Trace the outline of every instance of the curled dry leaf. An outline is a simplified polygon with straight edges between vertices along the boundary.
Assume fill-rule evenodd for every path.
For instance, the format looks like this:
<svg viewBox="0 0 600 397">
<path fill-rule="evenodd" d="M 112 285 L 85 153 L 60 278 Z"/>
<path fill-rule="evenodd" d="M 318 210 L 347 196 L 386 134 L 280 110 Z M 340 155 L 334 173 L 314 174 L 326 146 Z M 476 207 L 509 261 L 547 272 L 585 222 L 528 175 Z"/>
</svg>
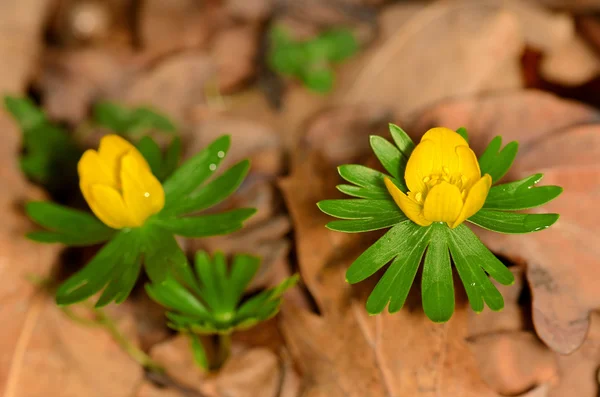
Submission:
<svg viewBox="0 0 600 397">
<path fill-rule="evenodd" d="M 600 266 L 597 237 L 600 233 L 600 215 L 596 209 L 600 194 L 600 127 L 596 124 L 584 124 L 597 122 L 600 115 L 589 107 L 536 92 L 526 92 L 443 103 L 424 113 L 409 130 L 423 132 L 431 126 L 444 125 L 451 128 L 466 127 L 475 151 L 481 153 L 484 144 L 497 135 L 502 135 L 505 143 L 512 140 L 520 141 L 520 152 L 511 171 L 504 180 L 516 180 L 539 172 L 545 174 L 542 183 L 563 186 L 564 192 L 558 199 L 545 206 L 542 211 L 561 213 L 560 221 L 548 230 L 525 236 L 491 234 L 478 230 L 479 235 L 490 249 L 511 259 L 525 262 L 527 266 L 527 278 L 533 297 L 533 321 L 538 335 L 552 349 L 561 353 L 571 353 L 583 343 L 589 324 L 589 312 L 600 306 L 600 298 L 597 293 L 598 270 Z"/>
<path fill-rule="evenodd" d="M 526 392 L 536 385 L 554 381 L 558 374 L 557 364 L 553 352 L 547 349 L 533 333 L 518 331 L 485 335 L 471 339 L 470 346 L 475 353 L 483 379 L 501 395 L 513 395 Z"/>
<path fill-rule="evenodd" d="M 303 145 L 294 151 L 292 174 L 280 182 L 294 223 L 299 270 L 308 290 L 312 294 L 320 315 L 298 307 L 289 302 L 284 303 L 281 319 L 283 333 L 292 356 L 298 365 L 304 380 L 304 395 L 330 397 L 375 397 L 391 395 L 485 397 L 498 396 L 481 380 L 476 361 L 466 343 L 468 318 L 465 296 L 460 297 L 456 313 L 447 324 L 433 324 L 423 313 L 417 296 L 411 296 L 405 308 L 395 315 L 385 314 L 369 317 L 364 309 L 364 297 L 359 286 L 351 287 L 343 281 L 346 269 L 373 236 L 351 235 L 329 231 L 324 226 L 329 220 L 314 204 L 321 199 L 335 197 L 334 188 L 338 179 L 335 166 L 343 162 L 349 162 L 365 154 L 354 152 L 347 158 L 335 156 L 336 162 L 327 161 L 331 132 L 323 129 L 320 141 L 310 127 L 307 133 L 319 144 L 312 146 L 302 139 Z M 346 140 L 355 140 L 356 131 L 347 130 Z"/>
</svg>

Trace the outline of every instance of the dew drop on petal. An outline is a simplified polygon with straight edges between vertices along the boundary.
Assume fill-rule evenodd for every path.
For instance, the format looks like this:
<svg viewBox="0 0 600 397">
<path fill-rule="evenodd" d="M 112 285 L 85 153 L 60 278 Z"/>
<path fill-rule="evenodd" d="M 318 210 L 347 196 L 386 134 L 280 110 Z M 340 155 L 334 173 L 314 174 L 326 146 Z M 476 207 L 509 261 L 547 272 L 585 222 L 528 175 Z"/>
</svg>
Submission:
<svg viewBox="0 0 600 397">
<path fill-rule="evenodd" d="M 144 197 L 148 198 L 149 196 L 150 198 L 150 193 L 149 192 L 145 192 L 144 195 Z"/>
<path fill-rule="evenodd" d="M 211 171 L 215 171 L 217 167 L 216 164 L 210 164 L 209 168 Z"/>
<path fill-rule="evenodd" d="M 223 158 L 225 157 L 225 152 L 223 151 L 219 151 L 217 154 L 218 157 L 222 159 Z"/>
</svg>

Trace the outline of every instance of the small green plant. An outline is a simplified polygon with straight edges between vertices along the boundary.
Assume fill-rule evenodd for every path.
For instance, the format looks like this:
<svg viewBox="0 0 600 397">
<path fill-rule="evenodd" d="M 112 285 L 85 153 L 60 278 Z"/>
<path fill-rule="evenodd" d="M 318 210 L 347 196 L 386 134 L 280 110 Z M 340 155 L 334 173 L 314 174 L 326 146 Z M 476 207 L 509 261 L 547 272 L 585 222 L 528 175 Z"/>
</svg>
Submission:
<svg viewBox="0 0 600 397">
<path fill-rule="evenodd" d="M 232 332 L 249 328 L 276 315 L 279 309 L 283 293 L 297 283 L 298 277 L 293 276 L 282 281 L 277 287 L 263 291 L 245 300 L 243 299 L 245 290 L 259 268 L 260 261 L 257 257 L 246 255 L 235 255 L 229 270 L 223 253 L 216 253 L 212 259 L 204 252 L 196 253 L 194 271 L 187 264 L 178 274 L 178 278 L 169 277 L 163 282 L 146 284 L 147 293 L 153 299 L 170 310 L 167 314 L 170 328 L 190 334 L 195 360 L 204 369 L 215 369 L 221 366 L 229 354 L 230 336 Z M 207 355 L 198 335 L 215 335 L 219 336 L 219 349 L 216 359 L 210 364 Z"/>
<path fill-rule="evenodd" d="M 96 124 L 116 133 L 120 135 L 132 138 L 138 138 L 153 130 L 173 134 L 177 133 L 177 128 L 168 117 L 159 113 L 154 109 L 147 107 L 139 107 L 130 109 L 109 101 L 101 101 L 94 105 L 94 120 Z"/>
<path fill-rule="evenodd" d="M 175 235 L 186 237 L 204 237 L 230 233 L 241 228 L 243 222 L 256 211 L 251 208 L 234 209 L 223 213 L 195 214 L 221 202 L 236 190 L 249 171 L 249 161 L 244 159 L 214 179 L 209 180 L 225 157 L 230 145 L 230 136 L 222 136 L 171 173 L 179 153 L 178 145 L 169 149 L 164 160 L 158 154 L 155 144 L 140 140 L 141 153 L 130 143 L 117 135 L 107 135 L 102 138 L 98 151 L 90 149 L 83 154 L 77 166 L 81 190 L 94 215 L 49 202 L 29 202 L 26 207 L 27 215 L 47 230 L 28 233 L 29 239 L 44 243 L 61 243 L 72 246 L 82 246 L 106 243 L 87 265 L 58 288 L 56 298 L 57 304 L 66 305 L 82 301 L 103 290 L 95 306 L 100 307 L 113 301 L 120 303 L 129 295 L 143 267 L 151 280 L 157 283 L 165 281 L 170 273 L 177 274 L 185 270 L 187 259 L 175 239 Z M 162 184 L 161 177 L 167 177 Z"/>
<path fill-rule="evenodd" d="M 371 136 L 371 148 L 389 175 L 360 165 L 344 165 L 339 167 L 340 176 L 352 184 L 339 185 L 338 190 L 356 199 L 326 200 L 317 204 L 322 211 L 341 220 L 331 222 L 326 226 L 333 230 L 349 233 L 364 232 L 387 228 L 392 228 L 353 262 L 346 274 L 347 282 L 355 284 L 371 276 L 391 261 L 390 265 L 368 298 L 366 308 L 371 315 L 381 313 L 387 305 L 390 313 L 398 312 L 404 304 L 423 257 L 422 297 L 424 312 L 432 321 L 443 322 L 450 318 L 454 310 L 454 291 L 451 263 L 452 259 L 464 286 L 472 309 L 480 313 L 486 304 L 493 310 L 500 310 L 504 307 L 503 297 L 489 279 L 488 275 L 505 285 L 514 283 L 514 275 L 487 248 L 469 228 L 464 225 L 466 221 L 492 231 L 504 233 L 526 233 L 543 230 L 556 222 L 559 214 L 530 214 L 513 212 L 540 206 L 558 197 L 563 189 L 557 186 L 534 187 L 542 179 L 542 174 L 533 175 L 519 181 L 492 186 L 506 174 L 516 157 L 518 146 L 517 142 L 511 142 L 501 149 L 501 137 L 494 138 L 478 160 L 468 145 L 468 136 L 464 127 L 455 132 L 446 128 L 435 128 L 428 131 L 417 146 L 399 126 L 389 125 L 394 144 L 379 136 Z"/>
<path fill-rule="evenodd" d="M 31 181 L 45 187 L 51 194 L 59 194 L 65 190 L 65 185 L 73 182 L 76 178 L 76 164 L 83 151 L 77 145 L 65 130 L 50 122 L 44 113 L 28 98 L 5 96 L 4 101 L 5 107 L 19 125 L 23 135 L 20 165 L 22 171 Z"/>
<path fill-rule="evenodd" d="M 270 67 L 281 74 L 297 78 L 303 82 L 309 89 L 323 93 L 329 92 L 333 88 L 334 78 L 333 65 L 342 62 L 355 54 L 359 48 L 358 42 L 350 30 L 346 29 L 335 29 L 322 33 L 311 40 L 305 41 L 294 41 L 282 27 L 274 27 L 271 32 L 271 47 L 268 60 Z"/>
</svg>

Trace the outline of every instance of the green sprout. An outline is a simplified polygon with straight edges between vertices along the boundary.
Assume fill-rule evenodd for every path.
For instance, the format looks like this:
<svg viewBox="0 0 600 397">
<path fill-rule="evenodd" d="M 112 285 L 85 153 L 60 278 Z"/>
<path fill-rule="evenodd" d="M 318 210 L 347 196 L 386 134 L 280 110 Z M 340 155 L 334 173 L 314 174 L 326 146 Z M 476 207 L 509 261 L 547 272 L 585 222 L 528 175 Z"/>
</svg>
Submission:
<svg viewBox="0 0 600 397">
<path fill-rule="evenodd" d="M 516 182 L 496 184 L 506 173 L 517 155 L 518 142 L 511 142 L 501 149 L 501 137 L 494 138 L 478 160 L 468 145 L 468 137 L 465 128 L 454 131 L 444 128 L 435 128 L 427 132 L 417 146 L 400 127 L 390 124 L 390 130 L 394 144 L 379 136 L 372 136 L 370 141 L 373 151 L 389 175 L 361 165 L 343 165 L 339 167 L 340 176 L 351 184 L 338 185 L 338 190 L 356 198 L 321 201 L 318 205 L 322 212 L 341 219 L 326 224 L 329 229 L 349 233 L 363 232 L 391 228 L 352 263 L 346 274 L 347 281 L 352 284 L 363 281 L 391 262 L 367 300 L 366 307 L 370 314 L 380 314 L 387 306 L 390 313 L 397 312 L 403 307 L 423 257 L 422 298 L 424 312 L 434 322 L 445 322 L 452 316 L 454 309 L 454 293 L 451 258 L 462 281 L 472 308 L 475 312 L 481 312 L 486 304 L 493 310 L 501 310 L 504 305 L 503 297 L 490 280 L 489 275 L 505 286 L 514 283 L 514 275 L 479 239 L 463 222 L 466 221 L 492 231 L 504 233 L 528 233 L 542 230 L 557 222 L 558 214 L 530 214 L 514 212 L 540 206 L 558 197 L 563 189 L 557 186 L 534 186 L 542 179 L 542 174 L 536 174 Z"/>
<path fill-rule="evenodd" d="M 341 62 L 353 56 L 359 49 L 358 43 L 351 31 L 347 29 L 336 29 L 325 32 L 308 41 L 294 41 L 282 27 L 274 27 L 271 32 L 271 48 L 268 58 L 268 63 L 272 69 L 284 75 L 295 77 L 302 81 L 308 88 L 314 91 L 324 93 L 331 91 L 334 83 L 333 65 Z"/>
<path fill-rule="evenodd" d="M 166 315 L 172 328 L 190 335 L 195 359 L 198 365 L 205 369 L 215 369 L 221 366 L 229 354 L 231 332 L 248 329 L 276 315 L 279 310 L 283 293 L 296 284 L 298 277 L 295 275 L 286 279 L 273 289 L 266 290 L 244 300 L 244 293 L 260 266 L 259 258 L 247 255 L 235 255 L 229 269 L 224 255 L 219 252 L 214 254 L 212 260 L 206 252 L 196 252 L 194 271 L 187 265 L 183 267 L 177 278 L 169 277 L 162 283 L 153 282 L 146 285 L 146 291 L 150 297 L 170 310 Z M 216 360 L 210 363 L 198 335 L 219 335 L 220 347 Z"/>
</svg>

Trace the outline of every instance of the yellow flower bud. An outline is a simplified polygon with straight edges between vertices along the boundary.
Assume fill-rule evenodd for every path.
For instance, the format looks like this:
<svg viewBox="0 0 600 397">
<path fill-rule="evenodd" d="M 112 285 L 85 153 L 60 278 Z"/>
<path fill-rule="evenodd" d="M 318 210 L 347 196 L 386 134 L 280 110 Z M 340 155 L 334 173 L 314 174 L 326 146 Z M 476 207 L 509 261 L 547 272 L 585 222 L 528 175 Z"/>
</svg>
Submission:
<svg viewBox="0 0 600 397">
<path fill-rule="evenodd" d="M 107 135 L 102 138 L 98 151 L 88 149 L 82 156 L 78 164 L 78 172 L 80 180 L 80 187 L 84 197 L 95 215 L 108 226 L 117 229 L 128 227 L 140 227 L 148 217 L 160 211 L 164 205 L 164 191 L 161 184 L 152 173 L 149 165 L 136 148 L 124 139 L 116 135 Z"/>
<path fill-rule="evenodd" d="M 469 147 L 467 142 L 455 131 L 445 128 L 432 128 L 425 134 L 410 156 L 405 171 L 405 179 L 409 192 L 405 195 L 388 177 L 384 180 L 387 188 L 394 200 L 407 217 L 419 225 L 428 226 L 434 222 L 446 222 L 450 228 L 454 228 L 479 211 L 485 203 L 492 181 L 490 175 L 486 174 L 482 177 L 477 159 L 473 151 Z"/>
</svg>

